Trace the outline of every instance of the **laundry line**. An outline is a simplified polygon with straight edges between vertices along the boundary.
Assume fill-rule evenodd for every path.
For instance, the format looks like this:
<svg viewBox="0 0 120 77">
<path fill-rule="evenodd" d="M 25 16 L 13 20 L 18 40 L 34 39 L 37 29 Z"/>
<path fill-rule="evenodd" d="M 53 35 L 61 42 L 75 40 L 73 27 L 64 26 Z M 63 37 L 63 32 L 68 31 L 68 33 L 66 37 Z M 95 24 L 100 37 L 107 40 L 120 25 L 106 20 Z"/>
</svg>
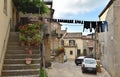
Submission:
<svg viewBox="0 0 120 77">
<path fill-rule="evenodd" d="M 85 24 L 83 23 L 87 20 L 83 20 L 71 19 L 49 19 L 48 17 L 48 20 L 55 22 L 68 23 L 70 23 L 81 24 Z M 100 22 L 98 21 L 86 21 L 89 22 Z"/>
<path fill-rule="evenodd" d="M 66 25 L 69 26 L 75 26 L 76 23 L 77 26 L 83 26 L 83 31 L 84 33 L 85 29 L 89 29 L 91 33 L 93 28 L 96 32 L 101 33 L 99 32 L 104 32 L 108 31 L 108 22 L 106 21 L 87 21 L 81 20 L 67 19 L 50 19 L 50 21 L 64 23 L 68 23 L 69 25 Z M 72 23 L 74 24 L 72 25 L 70 25 Z M 79 25 L 77 25 L 77 24 L 78 24 Z M 82 25 L 80 25 L 80 24 L 81 24 Z"/>
</svg>

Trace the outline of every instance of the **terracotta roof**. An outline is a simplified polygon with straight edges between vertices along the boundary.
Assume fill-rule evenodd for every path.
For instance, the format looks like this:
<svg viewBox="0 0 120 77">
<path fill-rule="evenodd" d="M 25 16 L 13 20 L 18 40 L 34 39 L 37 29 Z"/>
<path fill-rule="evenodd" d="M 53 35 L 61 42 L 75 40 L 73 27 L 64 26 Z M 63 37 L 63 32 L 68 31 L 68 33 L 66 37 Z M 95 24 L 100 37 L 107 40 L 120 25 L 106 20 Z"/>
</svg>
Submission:
<svg viewBox="0 0 120 77">
<path fill-rule="evenodd" d="M 80 32 L 76 33 L 66 33 L 66 36 L 65 34 L 64 39 L 71 38 L 81 38 L 82 37 L 82 33 Z"/>
<path fill-rule="evenodd" d="M 109 2 L 103 10 L 99 15 L 99 17 L 110 7 L 115 0 L 110 0 Z"/>
</svg>

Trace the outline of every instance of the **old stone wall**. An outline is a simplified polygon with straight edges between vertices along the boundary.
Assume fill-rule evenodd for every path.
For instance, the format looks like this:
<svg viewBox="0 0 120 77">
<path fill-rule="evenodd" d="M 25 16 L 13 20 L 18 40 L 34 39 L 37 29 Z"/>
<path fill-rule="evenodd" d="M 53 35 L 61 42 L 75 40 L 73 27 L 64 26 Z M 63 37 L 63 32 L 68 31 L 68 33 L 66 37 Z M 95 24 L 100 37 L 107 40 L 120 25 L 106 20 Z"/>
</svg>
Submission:
<svg viewBox="0 0 120 77">
<path fill-rule="evenodd" d="M 119 61 L 120 55 L 120 48 L 119 50 L 120 46 L 120 42 L 119 44 L 120 40 L 120 0 L 115 0 L 110 7 L 106 10 L 107 12 L 108 13 L 104 12 L 104 14 L 99 18 L 102 20 L 107 20 L 108 22 L 108 32 L 103 33 L 103 41 L 102 39 L 103 43 L 103 47 L 101 47 L 102 49 L 101 48 L 102 52 L 102 61 L 103 65 L 108 72 L 109 72 L 112 77 L 120 77 L 120 59 Z M 103 18 L 105 19 L 102 19 Z"/>
</svg>

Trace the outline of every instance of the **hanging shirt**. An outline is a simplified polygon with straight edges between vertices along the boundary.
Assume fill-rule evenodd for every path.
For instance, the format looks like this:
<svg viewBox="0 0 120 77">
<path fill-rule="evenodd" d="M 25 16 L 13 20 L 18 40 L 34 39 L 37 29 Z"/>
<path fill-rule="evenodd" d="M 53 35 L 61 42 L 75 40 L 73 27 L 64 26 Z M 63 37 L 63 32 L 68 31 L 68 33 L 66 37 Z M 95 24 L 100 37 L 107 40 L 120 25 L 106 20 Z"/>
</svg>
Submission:
<svg viewBox="0 0 120 77">
<path fill-rule="evenodd" d="M 96 29 L 96 22 L 92 21 L 94 22 L 91 22 L 91 25 L 94 30 Z"/>
<path fill-rule="evenodd" d="M 97 33 L 98 31 L 98 33 L 102 31 L 102 21 L 98 21 L 97 23 L 98 27 Z"/>
<path fill-rule="evenodd" d="M 109 31 L 108 30 L 108 22 L 107 21 L 103 21 L 102 26 L 102 31 L 101 32 Z"/>
<path fill-rule="evenodd" d="M 88 21 L 84 21 L 84 26 L 83 31 L 84 33 L 84 29 L 90 29 L 90 22 Z"/>
</svg>

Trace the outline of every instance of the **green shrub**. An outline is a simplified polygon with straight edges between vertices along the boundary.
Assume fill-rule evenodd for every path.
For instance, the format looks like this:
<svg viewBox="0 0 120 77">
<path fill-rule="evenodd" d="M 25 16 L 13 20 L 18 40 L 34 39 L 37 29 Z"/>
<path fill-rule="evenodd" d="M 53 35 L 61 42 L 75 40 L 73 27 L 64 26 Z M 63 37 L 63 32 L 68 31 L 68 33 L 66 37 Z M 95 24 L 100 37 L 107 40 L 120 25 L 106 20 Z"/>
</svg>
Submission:
<svg viewBox="0 0 120 77">
<path fill-rule="evenodd" d="M 25 41 L 26 41 L 25 35 L 21 33 L 20 32 L 19 37 L 20 42 Z"/>
<path fill-rule="evenodd" d="M 40 71 L 40 77 L 47 77 L 48 77 L 48 76 L 45 70 L 42 68 Z M 45 72 L 45 76 L 44 76 L 44 72 Z"/>
</svg>

